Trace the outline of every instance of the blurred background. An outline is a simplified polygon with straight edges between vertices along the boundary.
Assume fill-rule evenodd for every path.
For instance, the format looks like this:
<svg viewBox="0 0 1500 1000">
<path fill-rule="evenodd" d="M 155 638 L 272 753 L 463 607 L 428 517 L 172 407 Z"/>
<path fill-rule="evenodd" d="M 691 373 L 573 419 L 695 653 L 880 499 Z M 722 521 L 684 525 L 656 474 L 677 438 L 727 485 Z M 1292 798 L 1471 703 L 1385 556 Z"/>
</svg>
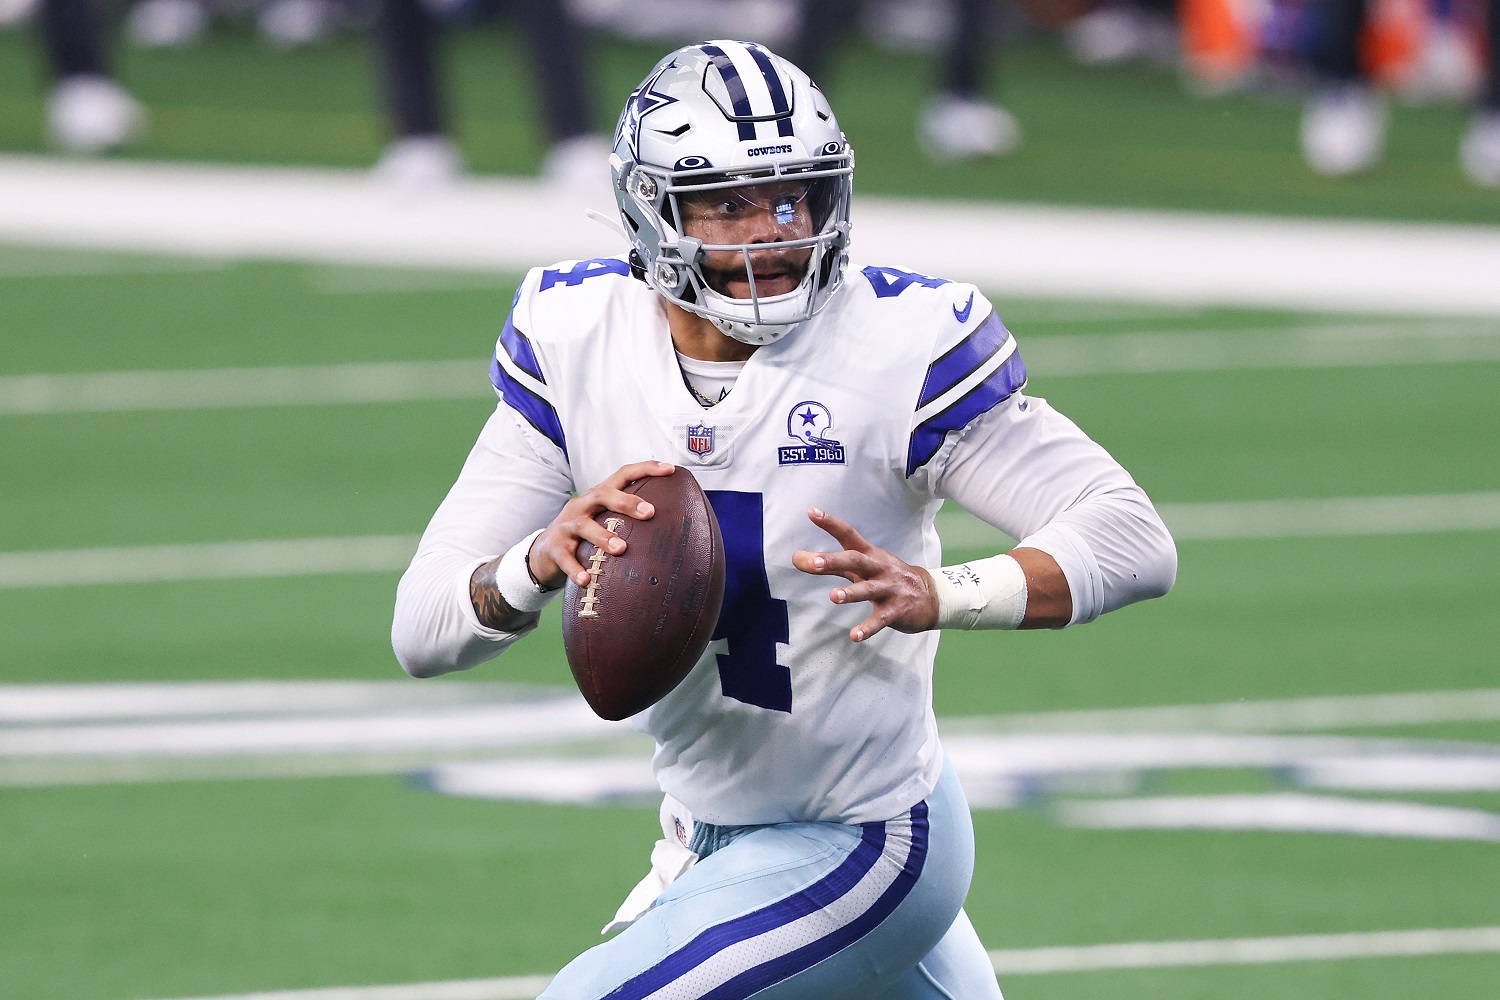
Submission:
<svg viewBox="0 0 1500 1000">
<path fill-rule="evenodd" d="M 1009 998 L 1494 997 L 1500 957 L 1500 445 L 1500 97 L 1494 5 L 1462 0 L 870 1 L 722 0 L 0 0 L 0 996 L 83 1000 L 268 996 L 284 1000 L 502 1000 L 534 997 L 550 974 L 588 945 L 645 870 L 657 831 L 646 743 L 590 715 L 572 688 L 554 619 L 502 659 L 465 675 L 418 683 L 402 677 L 387 643 L 395 581 L 492 407 L 487 362 L 525 268 L 624 249 L 585 209 L 612 212 L 604 159 L 619 106 L 659 58 L 679 43 L 724 36 L 760 40 L 813 72 L 857 152 L 854 260 L 977 282 L 1018 337 L 1035 394 L 1049 398 L 1120 458 L 1158 503 L 1180 543 L 1180 582 L 1169 597 L 1060 634 L 945 634 L 935 678 L 939 724 L 975 807 L 979 860 L 969 908 Z M 1009 540 L 956 510 L 939 520 L 949 561 L 1000 550 Z"/>
</svg>

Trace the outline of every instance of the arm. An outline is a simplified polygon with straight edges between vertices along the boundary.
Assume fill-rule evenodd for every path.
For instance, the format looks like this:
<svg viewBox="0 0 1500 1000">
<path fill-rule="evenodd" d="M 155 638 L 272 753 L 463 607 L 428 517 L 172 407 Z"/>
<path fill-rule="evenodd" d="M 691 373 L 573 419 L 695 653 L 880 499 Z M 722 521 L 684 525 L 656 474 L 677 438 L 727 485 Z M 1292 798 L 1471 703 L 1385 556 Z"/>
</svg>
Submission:
<svg viewBox="0 0 1500 1000">
<path fill-rule="evenodd" d="M 1174 542 L 1147 496 L 1114 458 L 1044 400 L 1016 394 L 971 424 L 955 444 L 936 486 L 939 493 L 1021 541 L 1010 554 L 1023 566 L 1031 592 L 1033 572 L 1048 594 L 1046 611 L 1038 610 L 1036 627 L 1059 627 L 1086 622 L 1128 604 L 1166 594 L 1175 580 L 1177 560 Z M 1030 597 L 1024 626 L 1032 626 Z M 1063 586 L 1068 596 L 1065 609 L 1060 599 Z"/>
<path fill-rule="evenodd" d="M 809 517 L 842 545 L 842 552 L 795 552 L 792 563 L 804 572 L 845 577 L 852 585 L 836 587 L 829 594 L 833 603 L 871 602 L 871 616 L 850 632 L 853 641 L 861 641 L 887 627 L 912 633 L 937 627 L 984 628 L 1057 628 L 1090 620 L 1107 611 L 1168 592 L 1176 576 L 1176 552 L 1171 537 L 1145 495 L 1117 461 L 1041 399 L 1025 399 L 1018 394 L 974 421 L 954 443 L 937 484 L 938 491 L 1022 542 L 1005 555 L 940 570 L 915 567 L 864 540 L 850 524 L 815 508 Z"/>
<path fill-rule="evenodd" d="M 499 654 L 535 624 L 536 614 L 521 615 L 500 598 L 493 580 L 500 556 L 533 531 L 547 524 L 568 501 L 572 485 L 560 454 L 551 461 L 528 441 L 513 412 L 502 403 L 488 420 L 455 483 L 429 523 L 411 564 L 398 585 L 392 631 L 393 650 L 404 669 L 413 676 L 426 677 L 469 668 Z"/>
</svg>

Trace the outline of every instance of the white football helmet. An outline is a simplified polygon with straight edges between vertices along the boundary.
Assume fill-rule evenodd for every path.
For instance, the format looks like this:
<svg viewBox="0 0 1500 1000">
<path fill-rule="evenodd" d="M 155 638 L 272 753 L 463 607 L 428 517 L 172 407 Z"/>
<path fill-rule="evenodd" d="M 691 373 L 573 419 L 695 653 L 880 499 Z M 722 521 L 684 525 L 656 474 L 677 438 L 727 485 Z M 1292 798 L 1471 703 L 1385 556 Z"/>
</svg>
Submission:
<svg viewBox="0 0 1500 1000">
<path fill-rule="evenodd" d="M 761 46 L 746 42 L 719 40 L 683 47 L 664 58 L 627 101 L 616 131 L 610 160 L 616 199 L 632 250 L 632 265 L 652 288 L 681 307 L 705 317 L 728 336 L 753 346 L 769 343 L 818 312 L 842 282 L 848 254 L 853 154 L 823 94 L 800 69 Z M 699 204 L 708 196 L 714 204 L 759 206 L 770 230 L 750 242 L 706 242 L 685 233 L 684 198 Z M 773 246 L 780 261 L 806 250 L 806 269 L 779 282 L 798 281 L 793 289 L 763 296 L 757 291 L 755 252 L 766 261 Z M 732 297 L 711 286 L 705 267 L 710 255 L 738 254 L 744 265 L 743 279 L 734 263 L 733 280 L 749 287 L 746 297 Z"/>
</svg>

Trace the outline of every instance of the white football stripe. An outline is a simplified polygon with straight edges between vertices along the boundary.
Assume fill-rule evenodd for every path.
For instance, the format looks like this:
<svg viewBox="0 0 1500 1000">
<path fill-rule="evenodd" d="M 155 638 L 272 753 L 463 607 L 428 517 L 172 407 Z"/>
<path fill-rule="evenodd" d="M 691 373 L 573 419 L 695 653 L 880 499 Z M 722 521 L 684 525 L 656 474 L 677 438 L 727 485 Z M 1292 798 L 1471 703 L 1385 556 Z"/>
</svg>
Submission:
<svg viewBox="0 0 1500 1000">
<path fill-rule="evenodd" d="M 999 976 L 1038 975 L 1090 971 L 1219 966 L 1402 957 L 1500 953 L 1500 928 L 1492 927 L 1425 929 L 1269 937 L 1137 942 L 992 950 L 988 955 Z M 546 976 L 518 976 L 487 979 L 443 981 L 394 985 L 289 990 L 191 998 L 195 1000 L 533 1000 L 551 980 Z"/>
<path fill-rule="evenodd" d="M 394 535 L 181 544 L 0 553 L 0 590 L 85 585 L 298 576 L 346 573 L 397 572 L 405 569 L 417 547 L 418 535 Z"/>
<path fill-rule="evenodd" d="M 1500 926 L 1228 939 L 1122 943 L 1083 946 L 996 950 L 989 955 L 999 975 L 1045 974 L 1083 971 L 1279 963 L 1305 961 L 1331 961 L 1363 958 L 1493 953 L 1500 952 Z"/>
<path fill-rule="evenodd" d="M 246 716 L 276 714 L 353 712 L 481 702 L 519 702 L 570 697 L 564 690 L 487 682 L 414 684 L 407 680 L 367 681 L 286 680 L 263 681 L 128 682 L 99 684 L 0 684 L 0 725 L 166 718 L 177 716 Z"/>
<path fill-rule="evenodd" d="M 440 401 L 494 398 L 485 362 L 475 359 L 187 370 L 0 375 L 0 415 L 23 415 Z M 1031 374 L 1039 379 L 1100 375 L 1500 361 L 1500 323 L 1384 324 L 1325 325 L 1267 331 L 1172 331 L 1148 334 L 1060 335 L 1027 337 L 1021 351 Z M 506 368 L 535 390 L 537 386 L 511 364 Z"/>
<path fill-rule="evenodd" d="M 1481 810 L 1403 802 L 1348 799 L 1292 793 L 1179 796 L 1060 802 L 1054 807 L 1057 820 L 1068 826 L 1110 829 L 1230 830 L 1334 833 L 1446 840 L 1500 841 L 1500 814 Z"/>
<path fill-rule="evenodd" d="M 487 376 L 487 362 L 477 360 L 367 363 L 165 371 L 138 371 L 0 376 L 0 415 L 21 415 L 241 408 L 245 407 L 335 405 L 476 399 L 495 394 Z"/>
<path fill-rule="evenodd" d="M 1432 315 L 1500 315 L 1500 235 L 1483 226 L 1382 223 L 893 199 L 863 195 L 857 205 L 856 249 L 862 259 L 976 283 L 997 293 L 1200 304 L 1213 303 Z M 613 212 L 606 182 L 586 196 L 568 196 L 543 182 L 474 177 L 414 200 L 370 180 L 367 171 L 241 167 L 0 156 L 0 239 L 43 245 L 191 254 L 233 259 L 262 258 L 405 266 L 446 266 L 515 272 L 545 262 L 621 252 L 621 240 L 582 216 L 585 205 Z"/>
</svg>

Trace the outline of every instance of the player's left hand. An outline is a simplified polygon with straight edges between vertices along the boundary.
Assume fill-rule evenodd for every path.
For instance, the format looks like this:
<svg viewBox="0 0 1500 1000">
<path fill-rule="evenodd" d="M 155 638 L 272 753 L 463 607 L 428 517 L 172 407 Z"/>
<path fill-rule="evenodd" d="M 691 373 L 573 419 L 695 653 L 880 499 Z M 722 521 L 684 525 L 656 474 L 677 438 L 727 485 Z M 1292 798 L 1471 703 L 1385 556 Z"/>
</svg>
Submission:
<svg viewBox="0 0 1500 1000">
<path fill-rule="evenodd" d="M 810 508 L 809 518 L 842 545 L 842 551 L 830 552 L 796 551 L 791 559 L 794 567 L 808 574 L 842 576 L 851 584 L 830 590 L 830 601 L 840 605 L 863 601 L 873 604 L 872 613 L 849 633 L 852 641 L 861 642 L 888 627 L 908 634 L 930 630 L 936 625 L 938 610 L 937 594 L 930 575 L 923 569 L 905 562 L 892 553 L 866 541 L 850 523 L 817 508 Z"/>
</svg>

